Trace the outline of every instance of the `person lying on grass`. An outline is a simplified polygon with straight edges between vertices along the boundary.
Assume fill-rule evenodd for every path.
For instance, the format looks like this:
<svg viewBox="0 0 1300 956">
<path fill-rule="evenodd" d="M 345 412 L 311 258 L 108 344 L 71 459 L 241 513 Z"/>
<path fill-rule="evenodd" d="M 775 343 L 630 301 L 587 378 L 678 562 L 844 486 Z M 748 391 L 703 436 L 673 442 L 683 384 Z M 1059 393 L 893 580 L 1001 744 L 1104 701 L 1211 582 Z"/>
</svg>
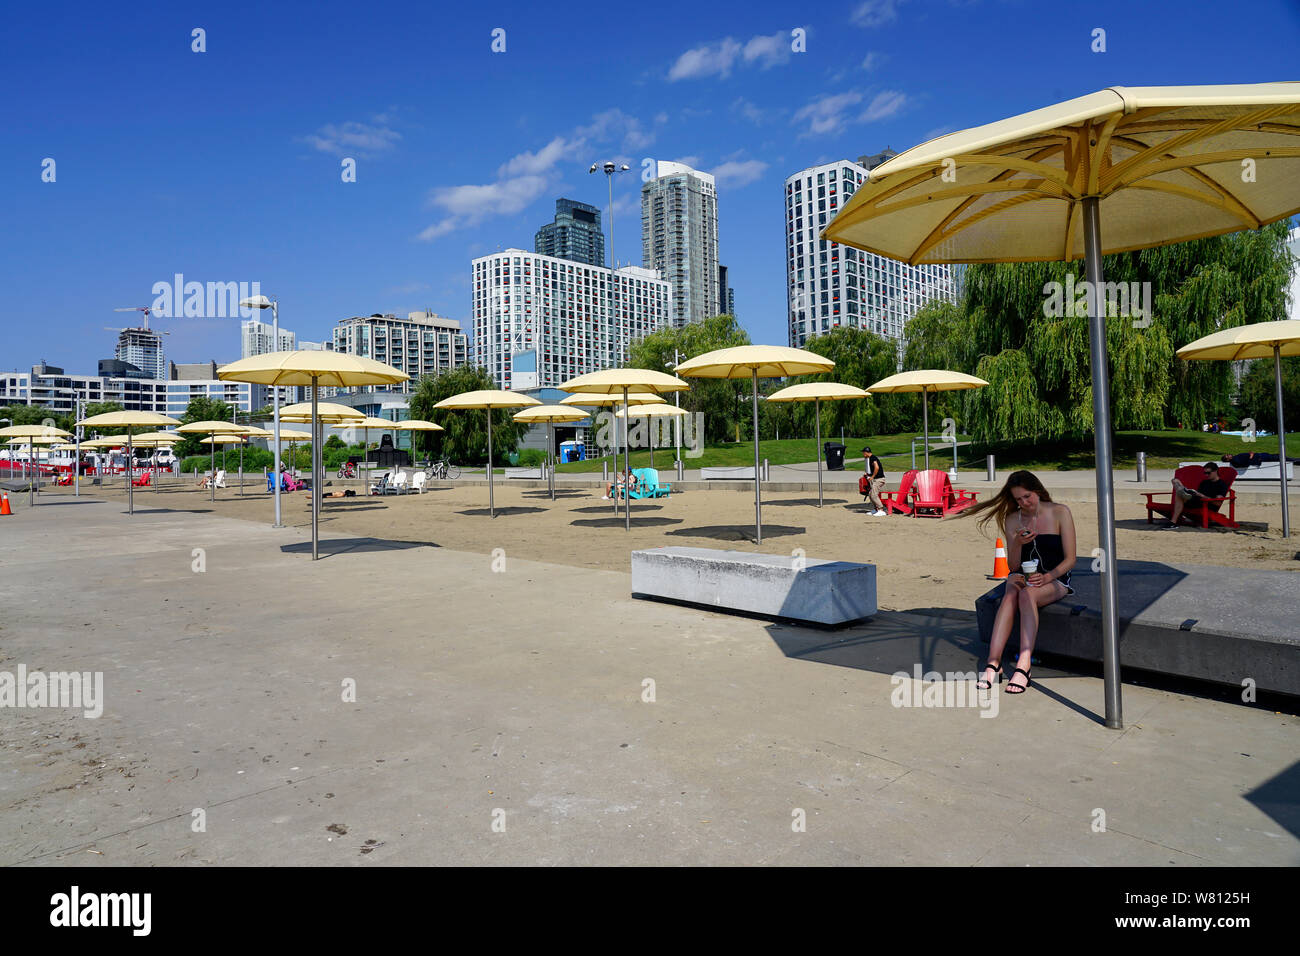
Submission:
<svg viewBox="0 0 1300 956">
<path fill-rule="evenodd" d="M 1032 655 L 1039 625 L 1039 609 L 1073 593 L 1069 578 L 1076 561 L 1076 535 L 1070 508 L 1054 501 L 1034 473 L 1022 470 L 1011 473 L 1002 489 L 990 500 L 957 513 L 954 520 L 982 512 L 981 529 L 995 518 L 1007 543 L 1008 563 L 1011 570 L 995 619 L 988 657 L 978 688 L 987 689 L 1002 678 L 1002 657 L 1018 610 L 1020 620 L 1020 648 L 1015 668 L 1007 686 L 1007 693 L 1021 694 L 1030 686 Z"/>
</svg>

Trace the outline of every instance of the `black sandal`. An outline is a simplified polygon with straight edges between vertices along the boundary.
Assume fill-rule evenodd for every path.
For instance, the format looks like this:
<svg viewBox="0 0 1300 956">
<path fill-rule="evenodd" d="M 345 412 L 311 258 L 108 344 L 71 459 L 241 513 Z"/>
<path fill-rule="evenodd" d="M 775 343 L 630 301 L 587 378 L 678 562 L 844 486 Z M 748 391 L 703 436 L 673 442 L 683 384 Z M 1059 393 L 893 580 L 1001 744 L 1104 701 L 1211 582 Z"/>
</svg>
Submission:
<svg viewBox="0 0 1300 956">
<path fill-rule="evenodd" d="M 988 661 L 982 670 L 994 669 L 995 675 L 993 683 L 1000 683 L 1003 676 L 1002 664 L 999 662 Z M 987 690 L 991 689 L 992 684 L 988 681 L 981 679 L 976 682 L 977 690 Z"/>
<path fill-rule="evenodd" d="M 1013 671 L 1012 680 L 1015 673 L 1023 674 L 1026 678 L 1026 683 L 1023 685 L 1014 685 L 1009 678 L 1008 685 L 1005 692 L 1009 694 L 1020 694 L 1025 692 L 1031 684 L 1030 672 L 1017 667 Z"/>
</svg>

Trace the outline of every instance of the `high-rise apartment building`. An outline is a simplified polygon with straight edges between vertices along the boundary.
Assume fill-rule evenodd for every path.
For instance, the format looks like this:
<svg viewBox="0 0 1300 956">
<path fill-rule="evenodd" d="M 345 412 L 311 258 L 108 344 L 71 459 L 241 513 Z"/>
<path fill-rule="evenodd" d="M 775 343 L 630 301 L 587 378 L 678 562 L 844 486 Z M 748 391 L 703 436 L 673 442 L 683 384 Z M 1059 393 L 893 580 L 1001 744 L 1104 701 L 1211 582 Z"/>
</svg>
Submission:
<svg viewBox="0 0 1300 956">
<path fill-rule="evenodd" d="M 656 177 L 643 184 L 641 193 L 643 264 L 658 271 L 673 288 L 672 324 L 679 327 L 723 313 L 726 306 L 719 285 L 717 196 L 714 177 L 680 163 L 657 162 Z"/>
<path fill-rule="evenodd" d="M 251 319 L 241 322 L 241 358 L 248 358 L 277 351 L 292 351 L 298 348 L 295 332 L 279 328 L 279 343 L 275 343 L 274 324 Z"/>
<path fill-rule="evenodd" d="M 592 205 L 562 198 L 557 200 L 554 221 L 542 226 L 535 235 L 535 253 L 600 266 L 605 265 L 605 244 L 601 226 L 600 209 Z"/>
<path fill-rule="evenodd" d="M 393 391 L 410 392 L 422 375 L 436 375 L 466 363 L 468 355 L 468 342 L 459 322 L 427 311 L 409 313 L 404 319 L 391 314 L 376 314 L 339 320 L 333 331 L 333 351 L 368 357 L 395 367 L 409 375 L 408 381 L 391 387 Z"/>
<path fill-rule="evenodd" d="M 804 169 L 785 180 L 788 307 L 788 341 L 792 347 L 802 347 L 809 338 L 840 326 L 861 328 L 896 341 L 901 362 L 904 326 L 926 302 L 936 299 L 956 301 L 958 290 L 951 266 L 931 264 L 914 266 L 818 238 L 822 231 L 866 179 L 869 167 L 890 157 L 892 150 L 855 163 L 845 160 Z"/>
<path fill-rule="evenodd" d="M 718 265 L 720 302 L 722 306 L 721 312 L 735 317 L 735 293 L 729 282 L 729 271 L 727 266 Z"/>
<path fill-rule="evenodd" d="M 142 327 L 120 329 L 115 356 L 117 360 L 133 364 L 152 379 L 161 380 L 166 378 L 166 366 L 161 333 Z"/>
<path fill-rule="evenodd" d="M 625 364 L 631 343 L 669 324 L 673 299 L 672 286 L 652 270 L 629 266 L 617 270 L 511 249 L 472 260 L 473 363 L 488 370 L 498 387 L 517 390 L 555 386 L 577 375 Z"/>
</svg>

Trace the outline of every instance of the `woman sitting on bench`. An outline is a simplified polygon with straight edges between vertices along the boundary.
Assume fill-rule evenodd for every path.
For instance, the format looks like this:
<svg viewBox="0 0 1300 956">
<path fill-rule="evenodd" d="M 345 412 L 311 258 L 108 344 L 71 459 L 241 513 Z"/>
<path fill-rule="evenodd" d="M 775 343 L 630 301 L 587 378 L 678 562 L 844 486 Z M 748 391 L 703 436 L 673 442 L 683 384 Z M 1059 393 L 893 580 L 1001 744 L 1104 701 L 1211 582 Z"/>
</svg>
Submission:
<svg viewBox="0 0 1300 956">
<path fill-rule="evenodd" d="M 615 480 L 608 484 L 602 500 L 608 500 L 615 495 L 616 486 L 619 496 L 623 494 L 625 487 L 629 493 L 636 491 L 638 484 L 638 477 L 630 470 L 617 473 Z"/>
<path fill-rule="evenodd" d="M 1013 471 L 1003 488 L 991 500 L 962 510 L 956 517 L 965 517 L 978 512 L 986 512 L 980 523 L 982 528 L 995 518 L 1008 544 L 1008 562 L 1011 569 L 993 627 L 988 658 L 977 688 L 988 689 L 1002 677 L 1002 657 L 1017 611 L 1020 617 L 1020 651 L 1014 671 L 1008 682 L 1007 694 L 1022 694 L 1030 684 L 1030 671 L 1039 623 L 1039 609 L 1073 593 L 1069 577 L 1076 561 L 1076 536 L 1071 512 L 1067 506 L 1054 502 L 1040 481 L 1029 471 Z M 1021 569 L 1029 561 L 1030 571 Z"/>
</svg>

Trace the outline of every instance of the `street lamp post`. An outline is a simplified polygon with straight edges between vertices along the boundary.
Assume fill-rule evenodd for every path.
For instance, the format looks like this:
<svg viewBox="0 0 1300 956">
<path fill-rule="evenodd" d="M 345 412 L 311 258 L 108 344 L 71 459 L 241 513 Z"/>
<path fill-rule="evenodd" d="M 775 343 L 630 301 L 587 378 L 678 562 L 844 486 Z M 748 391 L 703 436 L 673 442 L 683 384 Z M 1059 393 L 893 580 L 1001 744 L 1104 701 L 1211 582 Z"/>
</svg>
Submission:
<svg viewBox="0 0 1300 956">
<path fill-rule="evenodd" d="M 273 528 L 282 528 L 281 511 L 281 443 L 279 385 L 272 385 L 273 399 L 274 460 L 273 464 L 274 514 Z M 239 302 L 241 307 L 262 309 L 271 308 L 273 316 L 273 351 L 279 351 L 278 320 L 278 301 L 273 297 L 269 299 L 263 295 L 258 295 Z M 313 483 L 318 482 L 318 477 L 314 472 Z"/>
<path fill-rule="evenodd" d="M 630 167 L 626 164 L 616 164 L 610 160 L 603 163 L 593 163 L 589 169 L 589 174 L 595 173 L 598 169 L 603 170 L 607 177 L 609 203 L 608 208 L 608 216 L 610 231 L 610 239 L 607 257 L 611 273 L 609 293 L 613 324 L 617 335 L 619 318 L 615 293 L 617 286 L 617 280 L 614 255 L 615 223 L 612 194 L 613 175 L 617 172 L 627 172 Z M 626 336 L 620 336 L 620 344 L 625 345 Z M 622 365 L 626 361 L 621 355 L 617 364 Z M 628 426 L 625 420 L 625 431 Z"/>
</svg>

